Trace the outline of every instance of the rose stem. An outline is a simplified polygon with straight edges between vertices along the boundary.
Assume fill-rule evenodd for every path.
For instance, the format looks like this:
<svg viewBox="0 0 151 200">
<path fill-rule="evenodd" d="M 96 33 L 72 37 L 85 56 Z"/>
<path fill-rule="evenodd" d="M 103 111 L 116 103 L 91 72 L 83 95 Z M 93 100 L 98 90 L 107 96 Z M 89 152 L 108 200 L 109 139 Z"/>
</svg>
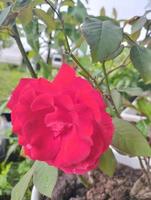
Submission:
<svg viewBox="0 0 151 200">
<path fill-rule="evenodd" d="M 107 87 L 109 95 L 110 95 L 110 99 L 116 113 L 118 117 L 120 117 L 119 113 L 117 109 L 113 99 L 112 96 L 110 87 L 107 73 L 106 71 L 105 62 L 103 62 L 102 65 L 102 67 L 104 75 L 106 82 Z"/>
<path fill-rule="evenodd" d="M 37 78 L 37 75 L 34 70 L 28 58 L 22 43 L 20 39 L 19 33 L 16 25 L 13 25 L 13 29 L 12 27 L 13 32 L 13 36 L 11 36 L 15 39 L 18 46 L 23 57 L 23 58 L 25 61 L 27 65 L 27 67 L 30 73 L 33 78 Z"/>
</svg>

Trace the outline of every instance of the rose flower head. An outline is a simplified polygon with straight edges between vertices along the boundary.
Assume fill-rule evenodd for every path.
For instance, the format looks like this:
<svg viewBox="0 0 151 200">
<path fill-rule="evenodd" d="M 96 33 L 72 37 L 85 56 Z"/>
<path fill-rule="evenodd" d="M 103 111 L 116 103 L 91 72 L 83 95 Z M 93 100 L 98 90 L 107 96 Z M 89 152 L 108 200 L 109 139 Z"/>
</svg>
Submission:
<svg viewBox="0 0 151 200">
<path fill-rule="evenodd" d="M 95 89 L 91 85 L 87 80 L 77 76 L 74 69 L 66 64 L 63 64 L 59 72 L 53 81 L 49 81 L 43 78 L 36 79 L 32 78 L 25 78 L 21 80 L 16 88 L 12 93 L 11 97 L 8 103 L 8 107 L 11 111 L 11 116 L 13 128 L 13 131 L 18 137 L 19 144 L 24 147 L 25 154 L 34 160 L 43 161 L 60 169 L 67 173 L 82 174 L 93 169 L 97 166 L 100 156 L 106 151 L 111 143 L 113 134 L 113 128 L 112 119 L 106 111 L 106 106 L 100 93 Z"/>
</svg>

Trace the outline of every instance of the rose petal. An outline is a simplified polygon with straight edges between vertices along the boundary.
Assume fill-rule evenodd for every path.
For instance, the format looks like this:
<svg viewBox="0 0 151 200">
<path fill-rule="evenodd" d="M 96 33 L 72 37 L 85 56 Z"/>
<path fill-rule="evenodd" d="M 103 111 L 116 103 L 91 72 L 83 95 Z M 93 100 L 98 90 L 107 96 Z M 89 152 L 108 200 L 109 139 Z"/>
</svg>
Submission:
<svg viewBox="0 0 151 200">
<path fill-rule="evenodd" d="M 67 87 L 69 87 L 69 86 L 76 77 L 75 70 L 73 68 L 66 64 L 63 64 L 58 73 L 53 82 L 53 86 L 54 86 L 58 89 L 63 89 Z"/>
<path fill-rule="evenodd" d="M 42 94 L 40 95 L 34 99 L 34 100 L 31 105 L 31 109 L 32 111 L 36 111 L 48 108 L 50 110 L 54 111 L 54 104 L 53 97 L 48 94 Z"/>
<path fill-rule="evenodd" d="M 59 152 L 55 160 L 55 165 L 59 167 L 62 166 L 67 167 L 73 164 L 83 161 L 89 155 L 90 151 L 90 147 L 89 143 L 80 139 L 74 127 L 73 127 L 72 131 L 68 134 L 64 134 L 61 139 L 61 147 Z"/>
<path fill-rule="evenodd" d="M 12 94 L 9 101 L 8 102 L 7 107 L 11 109 L 12 109 L 15 104 L 17 103 L 21 93 L 23 92 L 26 86 L 35 80 L 36 79 L 28 78 L 23 78 L 25 79 L 21 79 L 19 83 L 12 93 Z"/>
<path fill-rule="evenodd" d="M 53 135 L 48 128 L 44 127 L 44 125 L 40 122 L 42 121 L 30 121 L 26 123 L 23 129 L 23 135 L 25 135 L 28 142 L 28 144 L 30 144 L 32 148 L 31 153 L 32 159 L 41 160 L 45 161 L 46 160 L 53 160 L 57 154 L 60 148 L 60 138 L 54 138 Z M 42 135 L 43 133 L 43 137 L 41 137 Z"/>
</svg>

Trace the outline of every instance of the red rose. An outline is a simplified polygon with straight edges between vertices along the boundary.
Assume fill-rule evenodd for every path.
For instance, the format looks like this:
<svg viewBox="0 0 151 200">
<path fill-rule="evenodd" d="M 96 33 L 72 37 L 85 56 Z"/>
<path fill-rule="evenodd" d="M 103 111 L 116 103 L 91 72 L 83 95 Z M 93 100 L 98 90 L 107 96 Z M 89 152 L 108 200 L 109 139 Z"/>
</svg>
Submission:
<svg viewBox="0 0 151 200">
<path fill-rule="evenodd" d="M 106 107 L 102 97 L 98 91 L 92 87 L 88 81 L 80 77 L 76 76 L 74 69 L 64 63 L 53 82 L 51 82 L 43 78 L 35 79 L 32 78 L 22 79 L 15 90 L 14 90 L 7 106 L 12 110 L 11 116 L 12 118 L 13 130 L 18 136 L 19 144 L 23 146 L 26 154 L 33 160 L 37 160 L 44 161 L 51 165 L 55 166 L 68 173 L 72 173 L 81 174 L 95 168 L 97 165 L 100 157 L 109 146 L 111 143 L 113 132 L 113 127 L 111 118 L 105 111 Z"/>
</svg>

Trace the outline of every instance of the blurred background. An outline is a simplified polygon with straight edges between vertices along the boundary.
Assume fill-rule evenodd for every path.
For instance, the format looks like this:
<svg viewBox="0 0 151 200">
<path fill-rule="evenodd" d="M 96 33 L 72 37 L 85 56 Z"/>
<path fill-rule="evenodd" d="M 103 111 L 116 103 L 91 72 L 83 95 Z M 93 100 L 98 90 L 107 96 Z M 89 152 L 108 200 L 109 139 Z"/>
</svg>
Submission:
<svg viewBox="0 0 151 200">
<path fill-rule="evenodd" d="M 60 11 L 64 19 L 65 25 L 65 29 L 72 50 L 80 62 L 85 66 L 101 85 L 104 90 L 106 90 L 100 63 L 92 63 L 90 56 L 89 48 L 85 40 L 81 37 L 80 28 L 87 14 L 102 17 L 108 16 L 117 23 L 124 27 L 125 31 L 129 33 L 132 39 L 149 48 L 151 48 L 150 23 L 151 25 L 150 13 L 145 15 L 145 19 L 143 16 L 146 11 L 151 9 L 151 0 L 88 0 L 90 1 L 82 0 L 62 0 L 63 4 L 58 4 L 57 7 Z M 23 174 L 28 170 L 31 165 L 30 161 L 25 159 L 22 151 L 20 154 L 20 148 L 17 143 L 17 138 L 11 132 L 10 114 L 6 107 L 7 101 L 13 89 L 22 77 L 30 77 L 26 64 L 14 39 L 10 36 L 9 29 L 1 30 L 0 28 L 0 200 L 9 200 L 12 188 L 18 181 Z M 29 7 L 23 4 L 25 1 L 19 1 L 23 3 L 17 4 L 15 8 L 19 14 L 17 17 L 17 25 L 19 33 L 25 52 L 33 67 L 39 75 L 51 80 L 52 80 L 63 62 L 69 62 L 76 68 L 75 64 L 64 52 L 64 37 L 60 30 L 61 29 L 57 18 L 52 12 L 49 7 L 45 5 L 39 6 L 35 6 L 37 10 L 34 10 L 33 15 Z M 118 66 L 125 66 L 112 73 L 111 72 L 109 81 L 118 107 L 121 112 L 137 96 L 142 94 L 142 92 L 150 91 L 151 85 L 145 85 L 140 76 L 140 75 L 132 65 L 129 58 L 129 49 L 127 47 L 116 59 L 107 62 L 108 73 Z M 138 128 L 143 131 L 144 136 L 147 134 L 147 122 L 138 123 Z M 0 1 L 0 24 L 2 19 L 3 10 L 6 6 L 6 1 Z M 25 200 L 30 200 L 31 188 L 29 188 L 26 195 Z M 12 15 L 6 15 L 5 26 L 7 21 Z M 81 71 L 78 70 L 79 74 L 84 75 Z M 136 24 L 138 19 L 140 19 L 140 23 Z"/>
</svg>

